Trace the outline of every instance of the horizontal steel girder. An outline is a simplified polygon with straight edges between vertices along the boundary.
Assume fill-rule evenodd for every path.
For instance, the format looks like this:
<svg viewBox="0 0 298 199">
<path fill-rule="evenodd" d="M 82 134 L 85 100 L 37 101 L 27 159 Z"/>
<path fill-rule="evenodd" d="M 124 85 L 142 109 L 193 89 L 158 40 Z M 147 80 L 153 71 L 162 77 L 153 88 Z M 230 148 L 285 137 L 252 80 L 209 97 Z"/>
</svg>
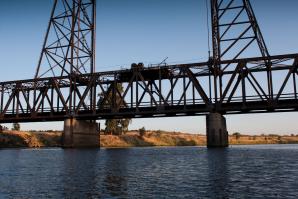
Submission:
<svg viewBox="0 0 298 199">
<path fill-rule="evenodd" d="M 226 60 L 216 63 L 212 60 L 208 62 L 174 65 L 166 65 L 146 68 L 142 67 L 135 67 L 123 70 L 88 74 L 70 74 L 69 76 L 0 82 L 0 123 L 43 121 L 60 121 L 70 117 L 85 119 L 127 118 L 184 116 L 193 115 L 203 115 L 213 112 L 219 112 L 223 114 L 238 114 L 289 111 L 296 111 L 298 107 L 297 78 L 298 54 L 289 54 L 266 57 L 257 57 L 245 59 Z M 272 84 L 267 79 L 268 72 L 272 72 Z M 220 69 L 216 66 L 221 65 Z"/>
</svg>

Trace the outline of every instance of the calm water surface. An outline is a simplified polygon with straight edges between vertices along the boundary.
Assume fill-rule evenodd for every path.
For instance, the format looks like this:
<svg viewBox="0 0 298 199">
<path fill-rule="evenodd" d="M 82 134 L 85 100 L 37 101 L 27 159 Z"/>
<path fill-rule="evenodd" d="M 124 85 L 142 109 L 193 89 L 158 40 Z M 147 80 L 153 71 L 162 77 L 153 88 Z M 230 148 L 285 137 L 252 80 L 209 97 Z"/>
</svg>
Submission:
<svg viewBox="0 0 298 199">
<path fill-rule="evenodd" d="M 220 149 L 207 150 L 206 148 L 194 147 L 168 148 L 142 148 L 120 149 L 80 150 L 45 149 L 18 149 L 0 150 L 0 198 L 16 198 L 21 199 L 40 198 L 298 198 L 298 145 L 269 145 L 265 146 L 233 146 L 228 149 Z"/>
</svg>

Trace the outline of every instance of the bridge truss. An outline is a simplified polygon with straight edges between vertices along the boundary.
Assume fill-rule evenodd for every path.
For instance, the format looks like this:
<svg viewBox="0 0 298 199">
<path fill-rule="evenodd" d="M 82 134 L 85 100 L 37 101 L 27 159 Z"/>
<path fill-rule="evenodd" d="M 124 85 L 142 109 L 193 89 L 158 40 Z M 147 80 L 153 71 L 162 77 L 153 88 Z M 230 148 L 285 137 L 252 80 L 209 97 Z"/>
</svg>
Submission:
<svg viewBox="0 0 298 199">
<path fill-rule="evenodd" d="M 251 6 L 249 0 L 211 0 L 212 35 L 213 55 L 207 62 L 172 65 L 165 64 L 146 68 L 141 64 L 134 64 L 130 69 L 102 72 L 95 72 L 94 62 L 95 58 L 95 0 L 55 0 L 55 4 L 52 14 L 36 74 L 34 79 L 4 82 L 0 82 L 0 123 L 43 121 L 62 121 L 68 118 L 74 118 L 90 120 L 113 118 L 134 118 L 165 117 L 195 115 L 204 115 L 214 112 L 230 114 L 298 111 L 297 95 L 298 54 L 293 54 L 270 56 Z M 251 52 L 256 52 L 257 48 L 258 56 L 249 57 Z"/>
</svg>

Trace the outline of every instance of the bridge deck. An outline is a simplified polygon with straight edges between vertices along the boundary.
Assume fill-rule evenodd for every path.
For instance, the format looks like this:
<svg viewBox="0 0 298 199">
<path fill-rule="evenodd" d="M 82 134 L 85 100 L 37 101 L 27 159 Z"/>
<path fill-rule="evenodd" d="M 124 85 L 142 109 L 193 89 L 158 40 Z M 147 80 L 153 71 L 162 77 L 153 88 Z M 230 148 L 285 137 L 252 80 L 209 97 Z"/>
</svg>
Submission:
<svg viewBox="0 0 298 199">
<path fill-rule="evenodd" d="M 98 119 L 127 117 L 132 118 L 184 116 L 191 115 L 203 115 L 213 112 L 219 112 L 225 114 L 233 114 L 286 111 L 296 111 L 298 107 L 297 78 L 298 54 L 290 54 L 267 57 L 268 58 L 259 57 L 247 59 L 228 60 L 217 63 L 208 62 L 177 65 L 168 65 L 145 68 L 139 67 L 123 70 L 80 75 L 73 75 L 62 77 L 53 77 L 16 81 L 0 82 L 0 123 L 47 121 L 61 121 L 67 118 L 72 117 L 83 119 Z M 220 68 L 213 67 L 219 64 Z"/>
</svg>

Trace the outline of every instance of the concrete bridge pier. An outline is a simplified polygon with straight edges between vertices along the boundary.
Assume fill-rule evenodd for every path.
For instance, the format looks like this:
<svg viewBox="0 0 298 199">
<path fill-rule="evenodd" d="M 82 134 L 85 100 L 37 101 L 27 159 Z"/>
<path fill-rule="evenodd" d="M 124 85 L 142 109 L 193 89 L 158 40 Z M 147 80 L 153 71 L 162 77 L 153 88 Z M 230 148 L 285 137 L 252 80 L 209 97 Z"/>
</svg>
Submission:
<svg viewBox="0 0 298 199">
<path fill-rule="evenodd" d="M 210 114 L 206 116 L 206 121 L 207 141 L 207 147 L 210 148 L 216 148 L 214 147 L 222 148 L 227 147 L 229 146 L 228 133 L 226 125 L 226 120 L 224 116 L 222 114 L 218 113 L 210 113 Z"/>
<path fill-rule="evenodd" d="M 70 119 L 66 119 L 64 122 L 64 130 L 62 136 L 62 146 L 65 148 L 71 148 L 90 147 L 100 147 L 100 127 L 98 123 L 91 121 L 79 120 L 72 118 Z"/>
</svg>

